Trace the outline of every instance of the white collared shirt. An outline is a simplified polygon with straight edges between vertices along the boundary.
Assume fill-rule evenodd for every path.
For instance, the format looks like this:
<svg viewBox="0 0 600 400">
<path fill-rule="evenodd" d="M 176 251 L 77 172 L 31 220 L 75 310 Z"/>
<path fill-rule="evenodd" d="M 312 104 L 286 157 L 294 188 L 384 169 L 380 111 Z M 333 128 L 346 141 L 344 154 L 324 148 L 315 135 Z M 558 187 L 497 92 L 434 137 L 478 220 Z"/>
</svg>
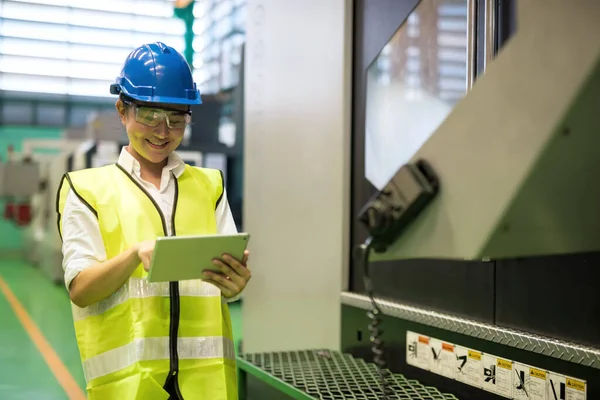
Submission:
<svg viewBox="0 0 600 400">
<path fill-rule="evenodd" d="M 65 284 L 68 290 L 73 279 L 84 269 L 98 263 L 106 261 L 107 257 L 98 221 L 96 217 L 71 190 L 67 196 L 61 220 L 62 228 L 62 239 L 63 265 Z M 172 212 L 175 193 L 175 184 L 173 175 L 177 178 L 183 173 L 185 166 L 184 162 L 176 153 L 172 153 L 167 164 L 163 169 L 159 189 L 142 179 L 139 162 L 123 147 L 117 163 L 129 173 L 144 187 L 157 203 L 165 217 L 168 233 L 172 233 Z M 233 234 L 238 232 L 228 203 L 225 189 L 223 187 L 223 195 L 215 211 L 217 232 L 223 234 Z M 237 297 L 228 301 L 235 301 Z"/>
</svg>

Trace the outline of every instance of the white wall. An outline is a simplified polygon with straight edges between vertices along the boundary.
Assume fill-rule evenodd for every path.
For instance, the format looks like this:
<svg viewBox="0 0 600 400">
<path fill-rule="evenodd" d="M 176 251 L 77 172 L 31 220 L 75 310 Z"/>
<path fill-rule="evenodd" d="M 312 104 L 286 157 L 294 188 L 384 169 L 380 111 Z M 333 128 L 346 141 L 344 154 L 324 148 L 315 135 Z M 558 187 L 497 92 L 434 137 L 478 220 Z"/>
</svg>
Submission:
<svg viewBox="0 0 600 400">
<path fill-rule="evenodd" d="M 254 277 L 244 293 L 243 315 L 244 352 L 299 349 L 319 347 L 340 348 L 340 292 L 345 284 L 349 254 L 350 144 L 352 0 L 249 0 L 248 5 L 245 102 L 246 112 L 245 140 L 244 227 L 250 234 L 250 266 Z"/>
</svg>

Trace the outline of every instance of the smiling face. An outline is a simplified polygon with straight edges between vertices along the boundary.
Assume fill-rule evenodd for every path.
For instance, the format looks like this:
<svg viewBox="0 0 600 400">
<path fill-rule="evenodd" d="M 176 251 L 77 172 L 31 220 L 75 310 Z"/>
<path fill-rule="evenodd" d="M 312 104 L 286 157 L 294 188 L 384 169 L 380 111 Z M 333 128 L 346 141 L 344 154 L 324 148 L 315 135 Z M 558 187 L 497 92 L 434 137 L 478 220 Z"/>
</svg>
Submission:
<svg viewBox="0 0 600 400">
<path fill-rule="evenodd" d="M 140 161 L 140 157 L 153 164 L 160 164 L 165 162 L 168 157 L 182 143 L 185 126 L 173 129 L 168 127 L 166 119 L 161 120 L 156 126 L 150 126 L 142 122 L 149 122 L 153 119 L 146 120 L 148 116 L 144 109 L 136 110 L 136 106 L 127 104 L 120 99 L 116 103 L 116 107 L 120 117 L 121 121 L 125 127 L 130 142 L 129 151 Z M 179 110 L 183 113 L 172 113 L 171 122 L 173 127 L 173 119 L 177 118 L 182 119 L 184 114 L 187 110 L 187 106 L 183 105 L 169 104 L 152 104 L 152 108 L 157 109 Z M 140 103 L 139 106 L 148 106 Z"/>
</svg>

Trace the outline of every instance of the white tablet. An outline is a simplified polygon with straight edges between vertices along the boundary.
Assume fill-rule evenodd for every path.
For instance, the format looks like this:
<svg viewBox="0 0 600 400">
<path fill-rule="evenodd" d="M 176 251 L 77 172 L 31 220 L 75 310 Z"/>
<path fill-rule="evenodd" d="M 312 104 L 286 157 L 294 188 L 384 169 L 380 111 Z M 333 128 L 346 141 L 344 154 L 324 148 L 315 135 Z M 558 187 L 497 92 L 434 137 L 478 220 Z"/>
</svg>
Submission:
<svg viewBox="0 0 600 400">
<path fill-rule="evenodd" d="M 165 282 L 207 278 L 203 274 L 204 270 L 219 271 L 213 260 L 222 258 L 223 254 L 228 254 L 239 260 L 243 258 L 250 236 L 247 232 L 238 234 L 222 235 L 218 234 L 212 235 L 162 237 L 157 239 L 147 278 L 149 282 Z"/>
</svg>

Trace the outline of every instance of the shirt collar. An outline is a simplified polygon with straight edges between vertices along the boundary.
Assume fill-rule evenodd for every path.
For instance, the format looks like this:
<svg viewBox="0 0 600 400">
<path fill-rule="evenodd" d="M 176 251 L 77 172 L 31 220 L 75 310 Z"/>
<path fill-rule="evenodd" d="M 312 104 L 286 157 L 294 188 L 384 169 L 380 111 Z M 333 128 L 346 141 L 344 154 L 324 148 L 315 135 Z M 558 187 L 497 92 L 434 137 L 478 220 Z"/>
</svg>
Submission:
<svg viewBox="0 0 600 400">
<path fill-rule="evenodd" d="M 122 147 L 117 163 L 126 170 L 126 172 L 131 174 L 135 173 L 139 175 L 140 173 L 140 165 L 138 161 L 126 150 L 126 147 Z M 163 171 L 172 171 L 177 179 L 183 172 L 185 168 L 185 163 L 177 153 L 173 152 L 168 158 L 167 165 L 163 169 Z"/>
</svg>

